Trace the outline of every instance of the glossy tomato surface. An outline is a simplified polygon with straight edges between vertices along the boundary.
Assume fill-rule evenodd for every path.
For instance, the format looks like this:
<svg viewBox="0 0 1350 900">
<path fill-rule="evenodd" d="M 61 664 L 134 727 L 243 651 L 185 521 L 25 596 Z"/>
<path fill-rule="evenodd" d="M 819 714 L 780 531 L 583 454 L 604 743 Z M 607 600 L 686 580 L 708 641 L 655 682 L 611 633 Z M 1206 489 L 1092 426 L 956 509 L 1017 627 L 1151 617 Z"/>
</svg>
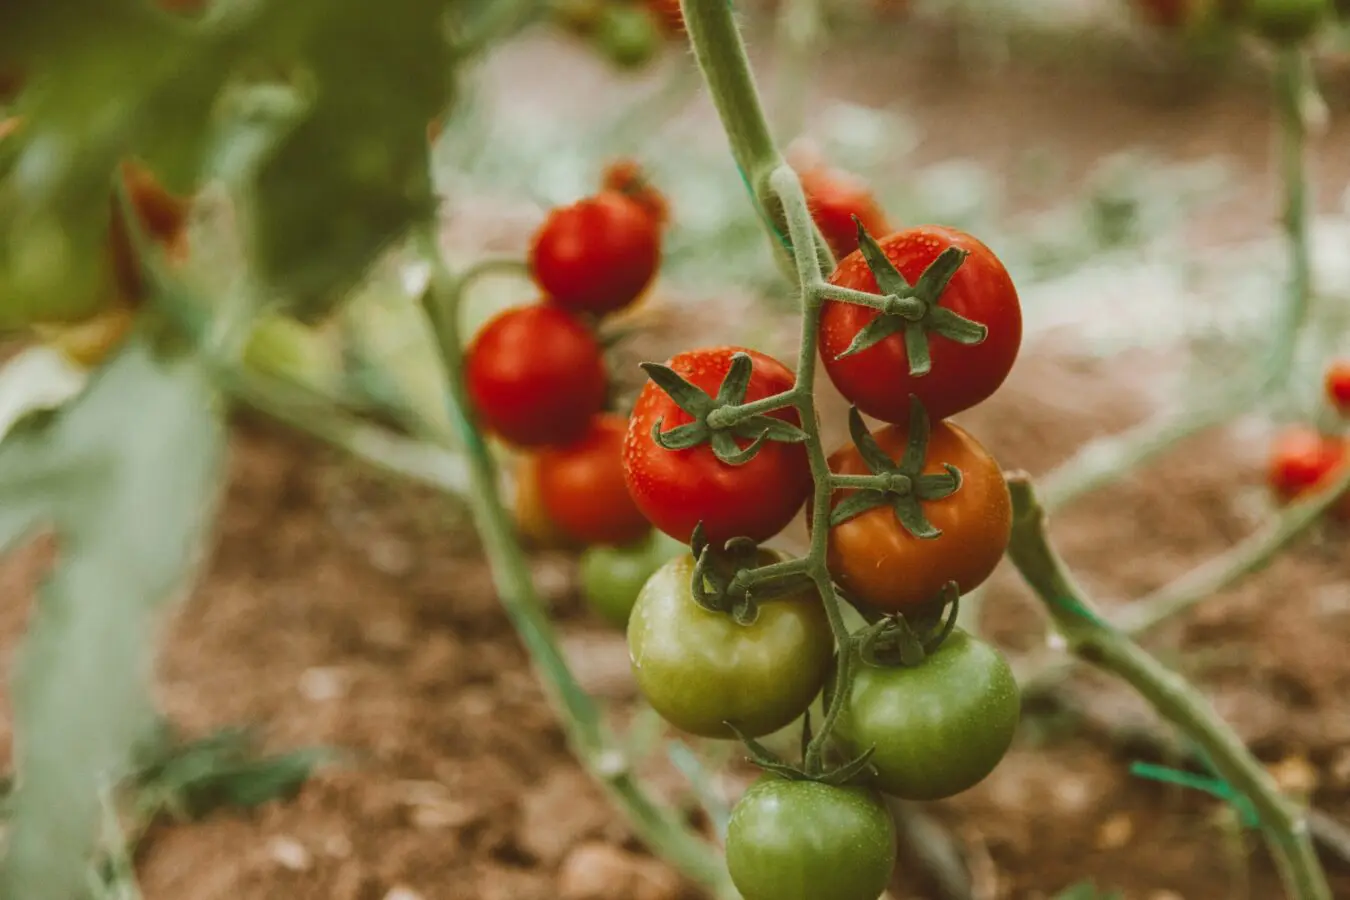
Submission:
<svg viewBox="0 0 1350 900">
<path fill-rule="evenodd" d="M 1344 474 L 1346 465 L 1350 463 L 1350 449 L 1345 438 L 1326 435 L 1309 426 L 1297 425 L 1285 429 L 1276 438 L 1272 446 L 1267 466 L 1267 481 L 1277 498 L 1285 502 L 1303 498 L 1329 486 Z M 1334 517 L 1343 521 L 1350 521 L 1350 492 L 1334 503 L 1331 511 Z"/>
<path fill-rule="evenodd" d="M 504 311 L 485 324 L 466 351 L 466 381 L 470 399 L 484 426 L 507 442 L 524 448 L 575 441 L 588 430 L 592 416 L 601 410 L 606 398 L 607 381 L 601 348 L 594 335 L 580 320 L 552 305 L 538 304 Z"/>
<path fill-rule="evenodd" d="M 631 611 L 644 585 L 659 568 L 673 558 L 688 552 L 688 548 L 661 532 L 653 530 L 648 537 L 634 544 L 622 546 L 595 545 L 587 548 L 581 555 L 578 565 L 581 594 L 588 606 L 607 622 L 618 627 L 626 627 Z"/>
<path fill-rule="evenodd" d="M 866 182 L 852 173 L 822 165 L 814 165 L 798 173 L 814 221 L 837 259 L 844 257 L 858 249 L 857 226 L 852 217 L 857 216 L 869 233 L 877 238 L 891 232 L 886 216 Z"/>
<path fill-rule="evenodd" d="M 803 714 L 819 691 L 832 661 L 834 642 L 822 601 L 814 591 L 805 591 L 761 603 L 757 620 L 749 625 L 739 624 L 727 614 L 705 610 L 693 599 L 690 586 L 695 562 L 687 552 L 660 567 L 643 588 L 629 618 L 627 636 L 633 672 L 643 696 L 665 720 L 685 731 L 702 737 L 733 739 L 735 734 L 723 723 L 730 722 L 750 737 L 761 736 L 785 727 Z M 761 565 L 783 559 L 770 551 L 760 551 Z"/>
<path fill-rule="evenodd" d="M 933 420 L 942 419 L 976 405 L 991 396 L 1008 376 L 1019 352 L 1022 335 L 1022 316 L 1017 291 L 1005 268 L 989 248 L 967 233 L 940 226 L 923 226 L 905 230 L 877 239 L 885 254 L 912 286 L 946 248 L 956 247 L 970 252 L 942 295 L 940 306 L 988 327 L 988 336 L 980 345 L 966 346 L 931 332 L 928 339 L 932 370 L 920 377 L 912 376 L 903 334 L 898 332 L 854 355 L 840 359 L 855 337 L 880 314 L 867 306 L 827 300 L 821 313 L 820 354 L 829 377 L 843 395 L 867 414 L 894 424 L 909 421 L 909 394 L 916 394 Z M 859 251 L 842 259 L 829 279 L 831 284 L 869 293 L 878 293 L 876 281 Z"/>
<path fill-rule="evenodd" d="M 938 597 L 947 581 L 955 581 L 963 594 L 983 583 L 998 565 L 1011 537 L 1012 502 L 1000 467 L 984 447 L 956 424 L 942 422 L 932 425 L 924 474 L 940 474 L 945 463 L 960 469 L 963 483 L 956 493 L 939 500 L 920 502 L 926 518 L 943 533 L 932 539 L 918 539 L 902 526 L 891 505 L 874 507 L 830 529 L 827 560 L 832 574 L 843 589 L 881 611 L 906 612 L 925 606 Z M 845 475 L 871 474 L 857 449 L 850 443 L 829 457 L 831 471 Z M 894 460 L 902 457 L 909 439 L 908 427 L 888 426 L 873 433 L 879 447 Z M 833 502 L 838 504 L 853 491 L 838 491 Z"/>
<path fill-rule="evenodd" d="M 809 781 L 789 781 L 767 773 L 754 782 L 731 811 L 726 838 L 726 860 L 731 879 L 745 900 L 876 900 L 888 886 L 895 865 L 897 836 L 894 821 L 883 801 L 874 791 L 860 787 L 836 787 Z"/>
<path fill-rule="evenodd" d="M 874 785 L 885 793 L 911 800 L 935 800 L 951 796 L 975 786 L 992 772 L 1010 748 L 1020 717 L 1020 695 L 1016 679 L 1007 661 L 997 650 L 958 629 L 918 667 L 872 667 L 854 659 L 855 677 L 834 733 L 855 754 L 875 746 L 871 761 L 876 771 Z"/>
<path fill-rule="evenodd" d="M 627 423 L 626 416 L 602 414 L 595 417 L 582 437 L 568 444 L 543 450 L 539 456 L 539 486 L 543 507 L 551 521 L 573 539 L 589 544 L 623 545 L 637 541 L 651 531 L 651 525 L 631 498 L 625 482 L 622 457 Z"/>
<path fill-rule="evenodd" d="M 696 525 L 702 520 L 708 540 L 717 545 L 740 535 L 761 542 L 783 530 L 801 508 L 813 485 L 804 445 L 767 441 L 751 461 L 737 467 L 719 461 L 707 443 L 683 450 L 666 450 L 655 443 L 651 431 L 659 420 L 663 432 L 693 421 L 656 383 L 648 382 L 640 393 L 629 424 L 624 451 L 624 466 L 629 490 L 640 509 L 654 525 L 679 540 L 689 542 Z M 747 402 L 788 391 L 794 384 L 793 373 L 775 359 L 746 348 L 723 347 L 690 351 L 676 355 L 666 364 L 688 381 L 715 397 L 737 351 L 751 356 L 752 374 L 746 398 Z M 801 422 L 795 410 L 785 409 L 772 414 L 797 426 Z M 752 442 L 738 439 L 742 448 Z"/>
<path fill-rule="evenodd" d="M 530 266 L 535 281 L 554 304 L 571 311 L 601 315 L 621 309 L 636 300 L 651 283 L 658 268 L 660 256 L 660 226 L 642 205 L 617 191 L 603 191 L 597 195 L 553 210 L 535 236 L 530 254 Z"/>
</svg>

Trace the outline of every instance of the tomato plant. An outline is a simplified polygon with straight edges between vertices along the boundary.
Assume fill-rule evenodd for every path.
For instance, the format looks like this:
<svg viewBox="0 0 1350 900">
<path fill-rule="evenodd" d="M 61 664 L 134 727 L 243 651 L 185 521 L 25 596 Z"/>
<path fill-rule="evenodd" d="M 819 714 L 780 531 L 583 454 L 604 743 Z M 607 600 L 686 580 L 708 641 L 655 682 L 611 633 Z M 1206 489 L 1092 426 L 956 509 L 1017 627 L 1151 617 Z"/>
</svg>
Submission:
<svg viewBox="0 0 1350 900">
<path fill-rule="evenodd" d="M 818 693 L 828 671 L 833 652 L 832 632 L 819 595 L 808 589 L 762 603 L 754 622 L 744 625 L 726 613 L 704 609 L 690 593 L 695 560 L 686 553 L 662 566 L 642 588 L 629 619 L 627 635 L 633 671 L 642 695 L 662 717 L 684 731 L 709 738 L 732 738 L 727 721 L 749 738 L 779 730 L 800 717 Z M 762 564 L 783 558 L 767 550 L 758 555 Z"/>
<path fill-rule="evenodd" d="M 787 780 L 775 774 L 762 775 L 733 807 L 726 834 L 726 858 L 731 877 L 744 900 L 822 900 L 874 900 L 885 891 L 895 865 L 897 835 L 891 814 L 877 794 L 863 787 L 839 787 L 803 780 Z"/>
<path fill-rule="evenodd" d="M 671 559 L 686 552 L 688 548 L 661 532 L 654 529 L 647 538 L 634 544 L 619 547 L 602 545 L 589 546 L 581 555 L 579 562 L 580 591 L 584 600 L 606 623 L 625 628 L 640 591 L 655 571 Z"/>
<path fill-rule="evenodd" d="M 908 319 L 906 311 L 887 312 L 854 303 L 827 300 L 820 319 L 820 355 L 829 376 L 841 393 L 865 413 L 888 422 L 906 422 L 911 394 L 917 396 L 934 419 L 941 419 L 970 408 L 991 396 L 1006 379 L 1020 350 L 1022 323 L 1019 296 L 1007 271 L 990 249 L 973 237 L 953 228 L 923 225 L 883 237 L 868 254 L 862 249 L 842 259 L 828 281 L 833 286 L 874 294 L 883 293 L 878 280 L 885 282 L 885 293 L 894 296 L 917 291 L 922 294 L 919 320 Z M 988 331 L 983 337 L 969 326 L 972 322 Z"/>
<path fill-rule="evenodd" d="M 831 471 L 842 476 L 880 474 L 899 461 L 902 470 L 895 473 L 914 484 L 898 494 L 875 498 L 882 502 L 832 526 L 827 540 L 830 571 L 845 591 L 881 611 L 904 612 L 922 608 L 939 596 L 947 582 L 955 581 L 962 592 L 968 592 L 984 582 L 996 568 L 1010 540 L 1012 505 L 1004 477 L 996 460 L 968 433 L 950 421 L 933 424 L 925 440 L 922 431 L 929 427 L 921 416 L 916 426 L 887 426 L 869 436 L 855 416 L 855 443 L 836 451 L 829 459 Z M 960 472 L 960 486 L 953 493 L 929 500 L 913 496 L 921 476 L 941 477 L 950 465 Z M 835 511 L 861 492 L 844 489 L 834 498 Z M 930 527 L 926 529 L 908 514 L 916 505 Z M 902 465 L 908 455 L 910 463 L 923 458 L 922 467 Z"/>
<path fill-rule="evenodd" d="M 1267 466 L 1267 482 L 1278 499 L 1287 502 L 1318 492 L 1343 475 L 1350 458 L 1350 450 L 1346 439 L 1323 434 L 1310 426 L 1297 425 L 1282 431 L 1273 442 Z M 1350 521 L 1350 493 L 1346 493 L 1332 508 L 1333 515 L 1338 519 Z"/>
<path fill-rule="evenodd" d="M 875 770 L 874 785 L 887 794 L 913 800 L 936 800 L 962 792 L 979 783 L 997 766 L 1011 745 L 1020 717 L 1020 693 L 1010 665 L 997 650 L 957 629 L 918 666 L 875 666 L 856 661 L 854 677 L 835 731 L 841 741 L 856 753 L 875 746 L 870 762 Z"/>
<path fill-rule="evenodd" d="M 574 540 L 590 544 L 628 544 L 650 532 L 651 525 L 633 502 L 625 483 L 622 458 L 627 419 L 618 415 L 599 415 L 593 419 L 587 431 L 571 443 L 542 450 L 539 455 L 539 487 L 544 509 L 551 521 Z"/>
<path fill-rule="evenodd" d="M 485 426 L 508 442 L 526 448 L 577 440 L 587 429 L 594 414 L 600 411 L 606 399 L 607 381 L 600 343 L 584 324 L 564 310 L 544 303 L 505 310 L 485 324 L 467 349 L 465 366 L 468 395 Z"/>
<path fill-rule="evenodd" d="M 624 469 L 629 489 L 639 508 L 656 526 L 677 539 L 688 540 L 701 521 L 711 542 L 720 544 L 736 536 L 762 541 L 780 532 L 800 510 L 812 485 L 805 449 L 798 444 L 766 442 L 750 460 L 734 466 L 721 460 L 712 444 L 673 450 L 660 446 L 652 434 L 658 427 L 664 434 L 694 423 L 694 416 L 654 382 L 647 383 L 640 394 L 631 417 L 624 449 Z M 753 402 L 792 389 L 794 381 L 791 371 L 774 359 L 755 351 L 730 346 L 683 352 L 669 360 L 666 367 L 706 395 L 719 393 L 738 353 L 749 357 L 750 371 L 740 399 Z M 801 421 L 794 410 L 773 412 L 775 418 L 795 425 Z M 750 437 L 726 435 L 741 450 L 751 444 Z"/>
<path fill-rule="evenodd" d="M 1343 417 L 1350 417 L 1350 359 L 1336 360 L 1328 367 L 1324 380 L 1324 384 L 1326 396 L 1332 407 Z"/>
<path fill-rule="evenodd" d="M 571 311 L 601 315 L 621 309 L 636 300 L 654 279 L 660 259 L 660 228 L 644 206 L 617 191 L 603 191 L 597 195 L 552 211 L 533 239 L 529 263 L 536 282 L 552 302 Z"/>
<path fill-rule="evenodd" d="M 862 179 L 850 173 L 818 163 L 801 170 L 800 177 L 813 219 L 836 258 L 842 258 L 858 249 L 858 225 L 854 220 L 855 216 L 871 234 L 888 234 L 891 230 L 885 214 L 869 187 Z"/>
</svg>

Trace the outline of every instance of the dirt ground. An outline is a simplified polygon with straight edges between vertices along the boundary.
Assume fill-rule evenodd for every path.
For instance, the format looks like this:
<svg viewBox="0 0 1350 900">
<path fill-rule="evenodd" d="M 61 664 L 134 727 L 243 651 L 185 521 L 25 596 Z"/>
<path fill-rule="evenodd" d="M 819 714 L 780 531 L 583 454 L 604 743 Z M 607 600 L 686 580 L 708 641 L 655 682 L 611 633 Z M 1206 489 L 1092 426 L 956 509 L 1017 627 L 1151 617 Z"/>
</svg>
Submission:
<svg viewBox="0 0 1350 900">
<path fill-rule="evenodd" d="M 215 550 L 200 583 L 171 626 L 161 667 L 162 708 L 191 734 L 230 724 L 257 723 L 275 748 L 322 744 L 345 747 L 355 758 L 320 774 L 292 801 L 153 831 L 140 857 L 146 900 L 666 900 L 698 896 L 643 850 L 574 760 L 499 603 L 464 514 L 440 497 L 372 474 L 325 448 L 243 415 L 234 436 L 229 493 Z M 1039 898 L 1088 877 L 1132 900 L 1263 900 L 1281 895 L 1275 874 L 1253 834 L 1242 835 L 1221 803 L 1129 775 L 1131 756 L 1098 732 L 1027 728 L 1006 762 L 980 787 L 930 810 L 959 840 L 970 859 L 980 900 Z M 1350 824 L 1350 563 L 1345 532 L 1326 530 L 1149 642 L 1202 683 L 1214 702 L 1292 791 L 1310 791 L 1319 810 Z M 933 158 L 958 152 L 996 165 L 1019 141 L 1051 140 L 1083 165 L 1119 143 L 1121 134 L 1181 158 L 1223 150 L 1251 173 L 1251 185 L 1234 202 L 1254 209 L 1264 202 L 1265 143 L 1240 140 L 1264 124 L 1264 97 L 1205 90 L 1185 101 L 1087 79 L 1062 84 L 1054 72 L 968 73 L 958 84 L 914 61 L 833 73 L 875 101 L 889 76 L 908 86 L 893 101 L 921 120 L 953 123 L 923 148 Z M 1053 521 L 1054 534 L 1089 588 L 1106 602 L 1146 592 L 1250 532 L 1259 521 L 1260 443 L 1231 430 L 1194 440 L 1139 475 L 1073 505 Z M 962 420 L 1009 467 L 1044 473 L 1087 439 L 1139 421 L 1151 401 L 1130 373 L 1158 361 L 1126 359 L 1091 367 L 1042 346 L 1031 346 L 1002 394 Z M 622 639 L 589 616 L 575 595 L 573 560 L 548 554 L 535 559 L 536 576 L 585 683 L 622 708 L 634 700 Z M 1037 647 L 1040 615 L 1005 565 L 984 600 L 985 631 L 1013 654 Z M 1078 694 L 1093 712 L 1130 719 L 1141 712 L 1123 691 L 1085 677 Z M 897 875 L 895 898 L 938 900 L 935 885 L 912 865 Z M 7 562 L 0 581 L 30 580 L 36 551 Z M 0 624 L 9 651 L 22 621 L 22 604 L 6 605 Z M 1328 859 L 1336 895 L 1350 897 L 1350 865 Z M 643 346 L 655 358 L 673 349 L 668 333 Z M 843 406 L 832 397 L 826 413 L 837 429 Z"/>
</svg>

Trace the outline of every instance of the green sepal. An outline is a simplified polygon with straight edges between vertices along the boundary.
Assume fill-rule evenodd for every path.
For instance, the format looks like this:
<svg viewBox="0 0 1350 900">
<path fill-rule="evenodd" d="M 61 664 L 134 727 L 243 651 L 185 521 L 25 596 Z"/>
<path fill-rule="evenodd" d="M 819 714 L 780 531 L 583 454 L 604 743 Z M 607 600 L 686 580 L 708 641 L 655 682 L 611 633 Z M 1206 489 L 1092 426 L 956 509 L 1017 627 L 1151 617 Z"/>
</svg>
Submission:
<svg viewBox="0 0 1350 900">
<path fill-rule="evenodd" d="M 726 431 L 713 431 L 710 436 L 709 442 L 717 459 L 727 465 L 738 466 L 748 463 L 756 456 L 767 439 L 767 432 L 761 434 L 749 445 L 743 449 L 739 447 L 734 436 Z"/>
<path fill-rule="evenodd" d="M 883 295 L 905 296 L 912 292 L 912 287 L 886 255 L 884 251 L 866 230 L 858 217 L 853 217 L 858 229 L 859 248 L 865 261 L 872 273 L 880 290 Z"/>
<path fill-rule="evenodd" d="M 839 787 L 849 784 L 864 775 L 872 773 L 871 760 L 877 748 L 874 744 L 858 756 L 840 766 L 822 774 L 816 780 L 823 784 Z"/>
<path fill-rule="evenodd" d="M 983 342 L 988 336 L 988 326 L 963 317 L 947 308 L 935 306 L 930 308 L 923 321 L 928 331 L 938 334 L 954 342 L 965 345 L 975 345 Z"/>
<path fill-rule="evenodd" d="M 830 521 L 831 527 L 836 527 L 871 509 L 886 505 L 889 500 L 889 495 L 881 491 L 864 489 L 857 491 L 840 502 L 831 512 Z"/>
<path fill-rule="evenodd" d="M 926 501 L 933 501 L 945 499 L 958 491 L 963 483 L 963 477 L 959 469 L 949 464 L 943 464 L 947 474 L 928 474 L 922 475 L 915 479 L 914 493 L 920 499 Z"/>
<path fill-rule="evenodd" d="M 864 422 L 856 406 L 849 409 L 849 431 L 853 442 L 864 462 L 873 474 L 886 474 L 897 469 L 895 463 L 880 447 Z"/>
<path fill-rule="evenodd" d="M 747 394 L 753 370 L 752 361 L 749 355 L 743 352 L 736 352 L 731 359 L 731 364 L 719 388 L 717 399 L 720 405 L 738 405 L 743 403 Z"/>
<path fill-rule="evenodd" d="M 944 533 L 929 521 L 924 514 L 917 497 L 909 495 L 894 498 L 893 509 L 899 522 L 913 537 L 923 540 L 929 540 L 938 538 Z"/>
<path fill-rule="evenodd" d="M 905 451 L 899 463 L 899 470 L 917 476 L 921 473 L 926 461 L 928 447 L 931 435 L 931 423 L 923 405 L 916 395 L 911 395 L 908 440 Z"/>
<path fill-rule="evenodd" d="M 882 313 L 878 315 L 855 335 L 849 346 L 841 353 L 836 356 L 836 361 L 859 353 L 872 347 L 903 329 L 906 333 L 907 349 L 910 334 L 917 332 L 922 337 L 923 333 L 922 326 L 912 323 L 897 315 Z"/>
<path fill-rule="evenodd" d="M 644 362 L 639 365 L 653 382 L 674 401 L 679 408 L 696 419 L 702 419 L 714 406 L 713 399 L 704 391 L 689 382 L 669 367 L 656 363 Z"/>
<path fill-rule="evenodd" d="M 653 424 L 651 435 L 653 442 L 664 449 L 671 451 L 678 451 L 692 448 L 707 440 L 709 430 L 704 423 L 700 422 L 689 423 L 673 428 L 668 431 L 661 431 L 664 419 L 659 419 Z"/>
<path fill-rule="evenodd" d="M 935 309 L 940 298 L 954 276 L 969 255 L 969 251 L 949 246 L 925 269 L 914 288 L 915 293 L 922 298 L 931 298 L 932 305 Z"/>
<path fill-rule="evenodd" d="M 784 443 L 802 443 L 808 440 L 809 436 L 805 431 L 786 421 L 767 415 L 755 415 L 733 427 L 730 431 L 738 437 L 749 439 L 762 437 L 772 441 Z"/>
</svg>

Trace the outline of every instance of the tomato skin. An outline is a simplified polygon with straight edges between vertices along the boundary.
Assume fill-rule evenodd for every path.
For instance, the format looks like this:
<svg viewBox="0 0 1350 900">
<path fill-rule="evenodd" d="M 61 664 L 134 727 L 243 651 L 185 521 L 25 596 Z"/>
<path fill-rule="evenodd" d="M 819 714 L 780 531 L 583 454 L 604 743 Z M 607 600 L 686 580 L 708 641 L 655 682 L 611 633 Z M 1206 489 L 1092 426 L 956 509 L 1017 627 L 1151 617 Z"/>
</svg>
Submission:
<svg viewBox="0 0 1350 900">
<path fill-rule="evenodd" d="M 947 582 L 955 580 L 963 594 L 983 583 L 999 564 L 1011 536 L 1012 507 L 1007 485 L 997 461 L 973 437 L 952 422 L 932 424 L 924 473 L 941 474 L 944 462 L 960 469 L 964 482 L 956 493 L 942 500 L 920 502 L 926 517 L 944 534 L 929 540 L 918 539 L 903 528 L 891 506 L 874 507 L 829 530 L 828 565 L 837 582 L 854 596 L 883 612 L 906 612 L 921 608 L 937 598 Z M 871 474 L 857 449 L 850 442 L 829 458 L 831 472 L 848 475 Z M 907 426 L 886 426 L 873 434 L 882 451 L 896 460 L 902 457 L 910 435 Z M 838 491 L 833 504 L 840 502 L 853 491 Z"/>
<path fill-rule="evenodd" d="M 889 234 L 892 230 L 884 213 L 866 182 L 851 173 L 818 164 L 802 170 L 799 176 L 813 219 L 836 258 L 842 258 L 858 249 L 857 226 L 853 219 L 856 215 L 873 238 Z"/>
<path fill-rule="evenodd" d="M 582 543 L 620 545 L 635 542 L 650 532 L 651 526 L 631 498 L 624 479 L 622 457 L 627 419 L 622 415 L 600 414 L 593 419 L 587 432 L 574 442 L 543 450 L 539 456 L 539 478 L 540 496 L 548 516 L 565 534 Z"/>
<path fill-rule="evenodd" d="M 663 533 L 653 530 L 648 538 L 636 544 L 619 547 L 596 545 L 587 548 L 581 555 L 579 562 L 579 578 L 582 597 L 596 614 L 611 625 L 625 629 L 636 600 L 644 585 L 659 568 L 671 559 L 688 551 L 686 547 Z"/>
<path fill-rule="evenodd" d="M 553 210 L 536 234 L 530 252 L 530 268 L 536 282 L 553 303 L 571 311 L 604 315 L 629 305 L 643 293 L 655 276 L 660 260 L 660 229 L 642 205 L 616 191 L 603 191 L 595 196 Z"/>
<path fill-rule="evenodd" d="M 795 517 L 813 487 L 805 446 L 767 441 L 752 461 L 735 467 L 719 461 L 707 443 L 685 450 L 669 451 L 654 443 L 651 432 L 658 419 L 664 431 L 688 423 L 693 419 L 654 383 L 647 382 L 640 394 L 631 417 L 624 449 L 624 468 L 629 490 L 639 508 L 654 525 L 679 540 L 689 541 L 696 525 L 702 520 L 708 540 L 716 546 L 740 535 L 761 543 L 779 532 Z M 753 363 L 747 402 L 785 392 L 794 385 L 794 374 L 775 359 L 746 348 L 722 347 L 680 352 L 666 364 L 694 385 L 715 396 L 736 352 L 748 353 Z M 795 409 L 786 409 L 771 414 L 795 425 L 801 425 Z"/>
<path fill-rule="evenodd" d="M 898 232 L 877 240 L 885 253 L 910 284 L 915 284 L 925 269 L 947 248 L 954 246 L 970 252 L 944 293 L 940 305 L 989 328 L 988 337 L 980 344 L 967 347 L 930 332 L 931 371 L 918 378 L 911 376 L 902 333 L 896 333 L 854 356 L 837 359 L 850 345 L 856 335 L 876 318 L 879 312 L 860 305 L 826 300 L 820 319 L 820 354 L 828 375 L 840 392 L 863 412 L 886 422 L 903 423 L 909 419 L 909 394 L 917 395 L 934 422 L 970 408 L 990 397 L 1006 379 L 1019 353 L 1022 335 L 1022 318 L 1018 294 L 1009 274 L 991 250 L 971 235 L 944 226 L 920 226 Z M 878 294 L 877 284 L 859 251 L 842 259 L 828 280 L 832 285 Z"/>
<path fill-rule="evenodd" d="M 1344 473 L 1346 465 L 1350 465 L 1350 450 L 1345 439 L 1325 435 L 1310 426 L 1296 425 L 1286 429 L 1277 436 L 1272 446 L 1267 468 L 1267 481 L 1279 501 L 1288 502 L 1301 498 L 1325 488 Z M 1350 491 L 1333 504 L 1330 511 L 1335 520 L 1350 522 Z"/>
<path fill-rule="evenodd" d="M 627 637 L 633 671 L 641 692 L 653 708 L 671 724 L 691 734 L 711 738 L 735 738 L 723 722 L 730 721 L 750 737 L 758 737 L 785 727 L 803 714 L 818 693 L 832 662 L 834 641 L 821 599 L 811 590 L 763 602 L 753 625 L 739 625 L 729 615 L 705 611 L 691 596 L 690 585 L 695 561 L 687 552 L 658 568 L 639 594 L 628 623 Z M 772 551 L 760 550 L 761 565 L 785 558 Z"/>
<path fill-rule="evenodd" d="M 1350 358 L 1334 361 L 1327 369 L 1324 382 L 1326 396 L 1333 408 L 1343 417 L 1350 417 Z"/>
<path fill-rule="evenodd" d="M 1331 14 L 1333 9 L 1331 0 L 1247 0 L 1244 11 L 1248 22 L 1253 29 L 1268 40 L 1277 43 L 1298 43 L 1312 36 Z"/>
<path fill-rule="evenodd" d="M 604 407 L 607 383 L 601 347 L 591 331 L 564 310 L 544 303 L 506 310 L 487 322 L 471 343 L 466 353 L 466 383 L 471 402 L 486 428 L 517 447 L 533 447 L 571 442 L 586 432 L 592 416 Z"/>
<path fill-rule="evenodd" d="M 552 520 L 543 504 L 540 477 L 541 467 L 538 453 L 530 453 L 521 457 L 514 472 L 515 490 L 512 505 L 512 511 L 517 530 L 526 543 L 540 549 L 573 550 L 581 549 L 578 543 L 568 535 Z"/>
<path fill-rule="evenodd" d="M 854 659 L 855 677 L 839 718 L 834 735 L 854 754 L 876 746 L 871 762 L 876 769 L 873 785 L 884 793 L 911 800 L 934 800 L 952 796 L 975 786 L 991 773 L 1010 748 L 1020 717 L 1020 696 L 1015 675 L 1001 653 L 958 628 L 919 667 L 872 667 Z"/>
<path fill-rule="evenodd" d="M 895 867 L 897 836 L 895 822 L 880 796 L 865 787 L 836 787 L 809 781 L 789 781 L 768 772 L 753 783 L 731 811 L 726 838 L 726 859 L 732 881 L 745 900 L 875 900 L 885 891 Z"/>
</svg>

